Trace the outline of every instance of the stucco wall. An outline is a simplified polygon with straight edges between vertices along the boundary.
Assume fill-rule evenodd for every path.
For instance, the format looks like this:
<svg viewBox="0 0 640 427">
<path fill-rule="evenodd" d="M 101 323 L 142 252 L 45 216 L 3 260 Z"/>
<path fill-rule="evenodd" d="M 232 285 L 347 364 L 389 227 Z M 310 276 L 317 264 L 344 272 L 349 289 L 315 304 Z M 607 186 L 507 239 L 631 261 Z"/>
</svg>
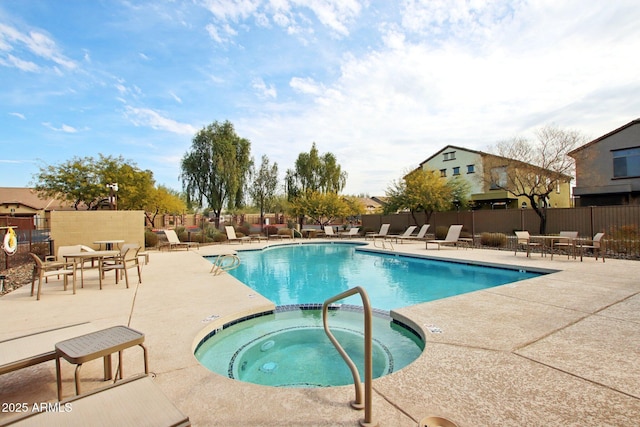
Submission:
<svg viewBox="0 0 640 427">
<path fill-rule="evenodd" d="M 98 245 L 92 242 L 103 240 L 123 240 L 127 243 L 136 243 L 144 248 L 144 211 L 52 211 L 51 216 L 51 237 L 54 241 L 56 251 L 59 246 L 82 244 L 98 249 Z"/>
</svg>

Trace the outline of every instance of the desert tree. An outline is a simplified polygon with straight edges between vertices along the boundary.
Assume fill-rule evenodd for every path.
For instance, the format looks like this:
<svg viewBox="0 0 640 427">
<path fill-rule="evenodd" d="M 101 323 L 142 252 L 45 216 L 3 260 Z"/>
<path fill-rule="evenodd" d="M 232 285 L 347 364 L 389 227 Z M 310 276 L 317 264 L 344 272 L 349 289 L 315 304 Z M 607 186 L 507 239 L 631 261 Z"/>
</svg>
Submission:
<svg viewBox="0 0 640 427">
<path fill-rule="evenodd" d="M 201 207 L 204 199 L 215 215 L 217 228 L 221 213 L 224 208 L 232 210 L 242 206 L 252 163 L 250 156 L 250 141 L 237 135 L 232 124 L 228 121 L 221 123 L 216 121 L 197 132 L 192 141 L 191 149 L 182 157 L 180 178 L 186 195 L 188 204 L 196 200 Z"/>
<path fill-rule="evenodd" d="M 277 163 L 271 164 L 267 156 L 263 155 L 261 160 L 261 164 L 258 170 L 252 167 L 252 182 L 248 190 L 249 195 L 260 212 L 260 225 L 264 224 L 264 212 L 271 210 L 275 207 L 275 198 L 278 185 L 278 167 Z"/>
</svg>

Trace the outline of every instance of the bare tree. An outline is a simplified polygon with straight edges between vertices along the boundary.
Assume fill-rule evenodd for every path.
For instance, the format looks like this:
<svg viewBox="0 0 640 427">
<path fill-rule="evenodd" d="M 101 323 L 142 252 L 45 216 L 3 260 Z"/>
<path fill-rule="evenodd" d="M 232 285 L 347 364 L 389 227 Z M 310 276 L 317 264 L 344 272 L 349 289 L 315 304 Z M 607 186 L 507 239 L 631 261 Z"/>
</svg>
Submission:
<svg viewBox="0 0 640 427">
<path fill-rule="evenodd" d="M 570 182 L 574 174 L 575 165 L 574 160 L 566 154 L 586 142 L 588 138 L 577 131 L 560 129 L 555 126 L 549 125 L 542 128 L 536 132 L 537 141 L 530 141 L 521 137 L 517 137 L 511 140 L 499 142 L 492 151 L 497 155 L 487 157 L 484 166 L 483 178 L 491 189 L 500 189 L 508 192 L 516 197 L 525 197 L 529 200 L 531 207 L 540 218 L 540 233 L 545 234 L 549 195 L 561 185 Z"/>
</svg>

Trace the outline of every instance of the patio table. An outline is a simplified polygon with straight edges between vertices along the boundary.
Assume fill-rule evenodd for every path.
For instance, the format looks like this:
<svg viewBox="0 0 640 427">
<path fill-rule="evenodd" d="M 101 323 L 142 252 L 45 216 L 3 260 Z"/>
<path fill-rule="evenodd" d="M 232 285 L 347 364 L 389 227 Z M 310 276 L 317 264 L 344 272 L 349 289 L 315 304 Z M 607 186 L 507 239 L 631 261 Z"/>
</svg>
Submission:
<svg viewBox="0 0 640 427">
<path fill-rule="evenodd" d="M 99 264 L 99 285 L 102 290 L 102 259 L 109 258 L 119 255 L 121 251 L 113 250 L 103 250 L 101 251 L 87 251 L 65 254 L 64 253 L 65 262 L 73 258 L 73 294 L 76 294 L 76 280 L 77 264 L 80 263 L 81 275 L 81 287 L 83 287 L 84 271 L 84 261 L 89 260 L 97 260 Z"/>
<path fill-rule="evenodd" d="M 75 371 L 75 381 L 76 395 L 80 395 L 80 383 L 79 374 L 83 363 L 102 357 L 104 358 L 104 381 L 112 379 L 111 353 L 118 352 L 119 358 L 118 377 L 123 379 L 123 362 L 122 353 L 124 349 L 137 345 L 143 349 L 145 374 L 148 374 L 148 359 L 147 350 L 143 343 L 145 337 L 142 333 L 125 326 L 116 326 L 59 342 L 55 345 L 56 355 L 56 369 L 58 400 L 62 400 L 62 384 L 60 358 L 64 358 L 70 363 L 77 365 Z"/>
<path fill-rule="evenodd" d="M 542 250 L 542 255 L 545 256 L 545 252 L 547 243 L 551 249 L 550 251 L 551 255 L 551 260 L 553 260 L 553 246 L 555 241 L 560 242 L 565 241 L 569 243 L 573 240 L 575 240 L 570 237 L 557 235 L 535 235 L 530 237 L 531 240 L 537 240 L 541 241 L 542 245 L 541 244 Z"/>
<path fill-rule="evenodd" d="M 102 248 L 102 245 L 105 245 L 105 250 L 112 250 L 115 244 L 118 248 L 120 244 L 125 242 L 125 240 L 116 239 L 118 240 L 102 240 L 92 242 L 99 245 L 99 250 L 103 249 Z"/>
</svg>

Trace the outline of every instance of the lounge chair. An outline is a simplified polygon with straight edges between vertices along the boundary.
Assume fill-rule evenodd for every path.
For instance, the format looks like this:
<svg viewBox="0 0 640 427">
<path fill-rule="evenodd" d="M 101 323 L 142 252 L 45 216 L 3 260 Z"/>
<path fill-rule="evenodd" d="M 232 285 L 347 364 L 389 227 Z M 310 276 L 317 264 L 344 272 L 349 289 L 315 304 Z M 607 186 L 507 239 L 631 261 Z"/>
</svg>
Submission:
<svg viewBox="0 0 640 427">
<path fill-rule="evenodd" d="M 578 241 L 576 247 L 580 249 L 580 260 L 583 261 L 583 256 L 586 249 L 590 249 L 593 251 L 596 261 L 598 260 L 598 255 L 601 255 L 603 263 L 605 260 L 605 255 L 602 239 L 605 233 L 597 233 L 592 240 Z"/>
<path fill-rule="evenodd" d="M 324 229 L 325 237 L 330 238 L 336 238 L 340 236 L 334 232 L 333 226 L 324 226 L 323 229 Z"/>
<path fill-rule="evenodd" d="M 43 331 L 0 341 L 0 374 L 3 374 L 51 360 L 55 360 L 56 356 L 55 343 L 96 331 L 95 325 L 86 322 Z"/>
<path fill-rule="evenodd" d="M 526 246 L 526 256 L 530 258 L 530 251 L 532 247 L 541 247 L 541 243 L 537 242 L 532 242 L 528 231 L 515 231 L 516 237 L 517 238 L 514 256 L 517 255 L 518 248 L 521 246 Z M 542 253 L 541 251 L 541 255 L 543 255 Z"/>
<path fill-rule="evenodd" d="M 358 237 L 359 235 L 359 227 L 351 227 L 348 232 L 345 232 L 339 233 L 340 238 L 341 237 L 345 237 L 349 238 Z"/>
<path fill-rule="evenodd" d="M 190 247 L 194 246 L 199 249 L 199 243 L 195 242 L 184 242 L 180 241 L 175 231 L 176 230 L 170 230 L 163 230 L 167 238 L 168 242 L 161 245 L 161 247 L 168 246 L 170 251 L 175 247 L 179 248 L 180 247 L 185 247 L 188 251 Z"/>
<path fill-rule="evenodd" d="M 459 243 L 459 238 L 461 231 L 463 227 L 462 225 L 451 225 L 448 230 L 446 237 L 442 240 L 427 240 L 426 245 L 427 250 L 429 243 L 438 244 L 438 251 L 442 245 L 454 245 L 457 247 Z"/>
<path fill-rule="evenodd" d="M 430 224 L 424 224 L 419 231 L 417 235 L 401 236 L 397 238 L 402 241 L 401 242 L 402 244 L 404 240 L 414 241 L 419 241 L 426 240 L 426 234 L 430 226 Z"/>
<path fill-rule="evenodd" d="M 182 413 L 167 397 L 148 375 L 140 375 L 123 380 L 109 386 L 97 389 L 79 396 L 75 396 L 59 402 L 59 408 L 71 408 L 67 410 L 54 410 L 32 411 L 8 420 L 2 425 L 11 426 L 64 426 L 68 427 L 83 426 L 105 427 L 110 426 L 191 426 L 189 418 Z"/>
<path fill-rule="evenodd" d="M 388 224 L 382 224 L 382 225 L 378 233 L 367 233 L 364 238 L 371 238 L 373 239 L 382 237 L 382 238 L 386 237 L 389 231 L 390 225 L 390 224 L 386 223 Z"/>
<path fill-rule="evenodd" d="M 68 284 L 68 277 L 74 275 L 73 262 L 43 261 L 36 255 L 30 252 L 30 255 L 35 263 L 32 276 L 31 293 L 33 297 L 36 278 L 38 278 L 37 297 L 38 301 L 40 298 L 42 285 L 46 278 L 54 276 L 58 277 L 63 276 L 63 288 L 66 292 Z M 75 292 L 75 279 L 74 281 L 74 294 Z"/>
<path fill-rule="evenodd" d="M 250 236 L 237 237 L 235 230 L 233 226 L 225 226 L 225 230 L 227 235 L 227 238 L 229 242 L 237 242 L 239 243 L 248 242 L 252 241 Z"/>
<path fill-rule="evenodd" d="M 394 238 L 397 244 L 398 240 L 404 237 L 408 237 L 412 235 L 417 226 L 409 226 L 402 234 L 394 235 L 387 235 L 386 238 L 390 240 Z"/>
</svg>

